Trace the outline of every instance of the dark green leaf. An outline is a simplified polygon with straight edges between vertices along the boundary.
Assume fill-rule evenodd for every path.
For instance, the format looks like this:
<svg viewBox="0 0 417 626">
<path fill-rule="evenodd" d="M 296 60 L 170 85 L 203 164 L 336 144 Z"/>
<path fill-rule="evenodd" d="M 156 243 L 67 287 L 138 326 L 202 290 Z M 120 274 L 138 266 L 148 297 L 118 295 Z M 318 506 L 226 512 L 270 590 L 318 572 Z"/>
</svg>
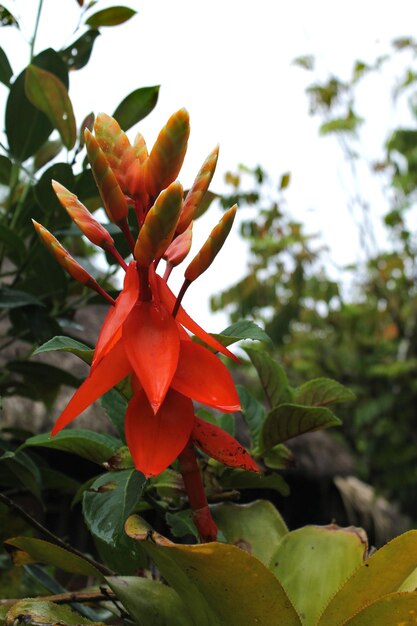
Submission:
<svg viewBox="0 0 417 626">
<path fill-rule="evenodd" d="M 7 8 L 2 5 L 0 5 L 0 26 L 15 26 L 19 29 L 19 25 L 16 19 Z"/>
<path fill-rule="evenodd" d="M 120 438 L 125 442 L 124 427 L 124 419 L 127 407 L 127 400 L 116 389 L 112 389 L 102 396 L 100 402 L 110 420 L 115 427 Z"/>
<path fill-rule="evenodd" d="M 0 242 L 5 248 L 10 259 L 17 265 L 22 262 L 26 255 L 25 245 L 23 240 L 15 231 L 4 224 L 0 223 Z M 10 294 L 15 293 L 13 289 L 8 290 Z M 35 304 L 36 298 L 33 298 L 31 304 Z M 40 301 L 37 301 L 37 304 L 41 305 Z"/>
<path fill-rule="evenodd" d="M 267 399 L 271 407 L 277 406 L 277 405 L 292 399 L 292 393 L 288 383 L 288 380 L 284 369 L 265 352 L 253 349 L 245 348 L 246 351 L 258 373 L 259 377 Z"/>
<path fill-rule="evenodd" d="M 195 537 L 198 541 L 199 537 L 198 532 L 193 520 L 192 513 L 190 510 L 186 510 L 173 513 L 167 512 L 165 516 L 166 521 L 171 530 L 173 536 L 177 537 L 181 537 L 190 536 Z"/>
<path fill-rule="evenodd" d="M 272 469 L 286 469 L 290 467 L 295 465 L 294 456 L 292 452 L 288 447 L 283 444 L 278 444 L 266 452 L 263 456 L 263 460 L 266 466 Z"/>
<path fill-rule="evenodd" d="M 226 469 L 223 473 L 220 479 L 220 483 L 224 489 L 235 489 L 239 490 L 244 489 L 261 489 L 259 490 L 270 489 L 276 491 L 282 495 L 287 496 L 290 491 L 288 485 L 282 476 L 276 473 L 267 475 L 244 471 L 237 469 Z"/>
<path fill-rule="evenodd" d="M 127 130 L 147 116 L 153 109 L 157 103 L 159 92 L 159 86 L 139 88 L 128 95 L 118 106 L 113 114 L 113 116 L 119 123 L 123 130 Z"/>
<path fill-rule="evenodd" d="M 49 433 L 36 435 L 26 440 L 20 449 L 35 446 L 50 448 L 65 451 L 80 456 L 98 464 L 102 464 L 110 458 L 120 447 L 120 441 L 110 435 L 98 433 L 89 430 L 81 429 L 71 429 L 61 431 L 52 438 Z"/>
<path fill-rule="evenodd" d="M 30 491 L 37 498 L 41 501 L 41 492 L 40 488 L 41 482 L 41 476 L 38 468 L 29 455 L 24 452 L 14 453 L 8 450 L 4 446 L 0 446 L 0 451 L 3 455 L 0 459 L 0 471 L 2 474 L 2 483 L 14 488 L 17 480 L 18 485 Z M 3 483 L 4 475 L 4 471 L 12 477 L 13 483 L 11 484 L 7 481 Z"/>
<path fill-rule="evenodd" d="M 0 46 L 0 82 L 8 87 L 10 84 L 10 79 L 13 75 L 13 71 L 11 67 L 7 57 L 3 49 Z"/>
<path fill-rule="evenodd" d="M 38 385 L 45 386 L 55 386 L 66 385 L 72 387 L 78 387 L 80 383 L 80 379 L 72 374 L 68 371 L 46 363 L 23 361 L 16 361 L 7 362 L 7 368 L 8 370 L 28 378 L 34 386 Z"/>
<path fill-rule="evenodd" d="M 117 449 L 106 461 L 105 465 L 106 469 L 113 470 L 118 470 L 133 469 L 134 465 L 133 460 L 128 447 L 126 446 L 122 446 Z"/>
<path fill-rule="evenodd" d="M 290 404 L 283 404 L 271 410 L 267 416 L 261 434 L 262 444 L 264 449 L 268 450 L 281 443 L 301 434 L 340 425 L 341 421 L 328 409 L 323 407 L 308 407 L 300 405 Z"/>
<path fill-rule="evenodd" d="M 230 413 L 224 413 L 216 416 L 215 423 L 221 428 L 232 436 L 235 437 L 235 416 Z"/>
<path fill-rule="evenodd" d="M 36 171 L 41 168 L 57 156 L 63 147 L 62 141 L 59 139 L 54 140 L 49 140 L 42 145 L 40 149 L 36 152 L 34 160 L 34 167 Z"/>
<path fill-rule="evenodd" d="M 219 194 L 217 194 L 209 190 L 205 193 L 205 194 L 203 198 L 198 207 L 197 213 L 195 215 L 194 219 L 197 219 L 203 215 L 209 208 L 214 200 L 220 197 Z"/>
<path fill-rule="evenodd" d="M 355 397 L 354 393 L 350 390 L 336 381 L 326 378 L 320 378 L 309 381 L 296 390 L 294 398 L 294 402 L 298 404 L 310 406 L 324 406 L 353 401 Z"/>
<path fill-rule="evenodd" d="M 264 407 L 246 388 L 241 385 L 235 385 L 238 392 L 241 404 L 241 408 L 244 419 L 248 427 L 252 443 L 252 447 L 256 448 L 258 446 L 259 438 L 259 434 L 266 416 L 266 411 Z"/>
<path fill-rule="evenodd" d="M 74 177 L 71 166 L 66 163 L 55 163 L 44 172 L 34 189 L 35 197 L 41 211 L 43 222 L 46 227 L 50 225 L 54 227 L 54 232 L 59 227 L 71 223 L 71 220 L 59 202 L 55 193 L 52 187 L 52 180 L 56 180 L 72 191 L 75 185 Z"/>
<path fill-rule="evenodd" d="M 223 345 L 227 346 L 238 341 L 248 339 L 271 343 L 270 337 L 265 332 L 265 331 L 252 321 L 246 320 L 242 320 L 228 327 L 219 334 L 214 335 Z"/>
<path fill-rule="evenodd" d="M 46 70 L 39 68 L 36 65 L 32 64 L 27 67 L 25 77 L 25 93 L 29 101 L 38 109 L 45 114 L 55 129 L 57 129 L 66 148 L 69 149 L 73 148 L 76 140 L 76 124 L 71 101 L 65 86 L 54 74 Z"/>
<path fill-rule="evenodd" d="M 19 160 L 24 161 L 35 153 L 47 139 L 54 128 L 44 113 L 38 110 L 28 99 L 25 92 L 25 83 L 26 69 L 16 79 L 11 87 L 6 106 L 6 133 L 11 154 Z M 68 87 L 68 72 L 64 63 L 58 54 L 53 49 L 47 49 L 35 57 L 31 62 L 35 65 L 56 75 L 67 89 Z"/>
<path fill-rule="evenodd" d="M 29 305 L 34 305 L 43 306 L 42 302 L 41 302 L 35 297 L 28 293 L 14 289 L 4 287 L 0 289 L 0 308 L 4 308 L 8 309 L 21 307 Z"/>
<path fill-rule="evenodd" d="M 65 49 L 60 52 L 62 58 L 67 65 L 69 70 L 78 70 L 84 67 L 89 61 L 96 38 L 101 34 L 97 29 L 90 29 L 82 35 L 73 43 Z"/>
<path fill-rule="evenodd" d="M 99 11 L 91 16 L 86 21 L 86 25 L 92 28 L 96 28 L 104 26 L 113 26 L 121 24 L 127 21 L 135 15 L 136 11 L 130 8 L 122 6 L 115 6 Z"/>
<path fill-rule="evenodd" d="M 45 343 L 36 349 L 33 354 L 34 355 L 40 354 L 44 352 L 61 351 L 69 352 L 76 355 L 85 362 L 90 364 L 92 360 L 93 350 L 84 344 L 69 337 L 63 336 L 56 336 Z"/>
<path fill-rule="evenodd" d="M 12 169 L 12 163 L 5 155 L 0 155 L 0 184 L 4 185 L 9 186 Z"/>
</svg>

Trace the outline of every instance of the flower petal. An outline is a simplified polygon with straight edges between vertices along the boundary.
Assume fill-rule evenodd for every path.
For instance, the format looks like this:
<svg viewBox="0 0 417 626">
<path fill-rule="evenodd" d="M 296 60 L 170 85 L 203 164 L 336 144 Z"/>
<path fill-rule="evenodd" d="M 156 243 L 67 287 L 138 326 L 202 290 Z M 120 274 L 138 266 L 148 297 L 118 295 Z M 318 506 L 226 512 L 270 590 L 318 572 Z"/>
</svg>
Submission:
<svg viewBox="0 0 417 626">
<path fill-rule="evenodd" d="M 151 477 L 160 473 L 172 463 L 184 448 L 189 438 L 195 420 L 193 405 L 190 399 L 171 389 L 170 388 L 158 412 L 154 413 L 143 391 L 136 394 L 130 402 L 125 417 L 125 428 L 126 440 L 134 461 L 135 467 L 147 477 Z"/>
<path fill-rule="evenodd" d="M 158 411 L 165 397 L 178 364 L 180 341 L 177 325 L 175 321 L 162 304 L 157 304 L 153 301 L 144 301 L 138 303 L 131 311 L 123 326 L 123 339 L 127 356 L 135 373 L 138 378 L 155 413 Z"/>
<path fill-rule="evenodd" d="M 240 401 L 231 376 L 225 365 L 211 352 L 202 346 L 191 341 L 180 341 L 180 355 L 177 369 L 171 383 L 173 388 L 199 402 L 226 412 L 232 412 L 240 410 Z"/>
<path fill-rule="evenodd" d="M 137 302 L 139 295 L 139 282 L 137 270 L 135 262 L 131 262 L 127 269 L 125 277 L 123 289 L 116 300 L 114 307 L 111 307 L 104 321 L 97 341 L 91 368 L 94 369 L 98 363 L 120 337 L 119 331 L 122 325 L 131 311 L 133 307 Z"/>
<path fill-rule="evenodd" d="M 57 420 L 51 432 L 52 436 L 56 434 L 63 428 L 73 420 L 91 404 L 118 383 L 130 373 L 132 368 L 126 356 L 122 341 L 119 341 L 102 359 L 100 362 L 84 381 L 73 396 L 67 406 Z"/>
<path fill-rule="evenodd" d="M 240 362 L 238 358 L 224 346 L 196 323 L 185 311 L 181 305 L 175 319 L 201 340 L 212 348 L 237 362 Z M 176 300 L 176 297 L 163 279 L 159 276 L 157 276 L 159 295 L 161 300 L 169 311 L 173 311 Z"/>
<path fill-rule="evenodd" d="M 191 436 L 195 445 L 209 456 L 226 465 L 231 467 L 235 467 L 250 471 L 259 472 L 260 468 L 258 466 L 245 449 L 240 444 L 237 440 L 217 426 L 196 417 L 196 419 Z"/>
</svg>

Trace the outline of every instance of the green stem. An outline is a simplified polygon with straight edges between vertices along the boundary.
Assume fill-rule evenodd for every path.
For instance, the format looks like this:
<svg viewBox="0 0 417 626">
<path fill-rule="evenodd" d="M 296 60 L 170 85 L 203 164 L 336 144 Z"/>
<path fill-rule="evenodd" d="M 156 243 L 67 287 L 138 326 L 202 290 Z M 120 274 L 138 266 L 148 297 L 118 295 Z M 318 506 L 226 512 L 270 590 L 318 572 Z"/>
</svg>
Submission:
<svg viewBox="0 0 417 626">
<path fill-rule="evenodd" d="M 42 10 L 43 0 L 39 0 L 38 8 L 36 17 L 34 30 L 32 38 L 30 44 L 30 63 L 32 62 L 34 55 L 34 48 L 36 40 L 41 12 Z"/>
</svg>

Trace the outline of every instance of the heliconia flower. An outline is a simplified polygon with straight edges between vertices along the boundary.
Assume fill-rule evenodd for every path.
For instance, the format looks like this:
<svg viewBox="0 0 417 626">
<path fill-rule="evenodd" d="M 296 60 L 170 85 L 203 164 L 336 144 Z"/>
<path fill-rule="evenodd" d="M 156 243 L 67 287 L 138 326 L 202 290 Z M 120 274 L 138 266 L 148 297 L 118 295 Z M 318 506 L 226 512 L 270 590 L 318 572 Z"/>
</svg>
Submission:
<svg viewBox="0 0 417 626">
<path fill-rule="evenodd" d="M 149 155 L 143 137 L 138 134 L 132 146 L 116 121 L 103 114 L 98 115 L 95 124 L 96 137 L 86 131 L 86 145 L 93 172 L 109 218 L 120 226 L 130 246 L 134 259 L 127 265 L 116 250 L 114 255 L 126 273 L 122 290 L 116 300 L 111 299 L 48 231 L 34 221 L 35 227 L 44 242 L 72 276 L 101 293 L 112 304 L 103 323 L 96 345 L 89 375 L 75 393 L 53 427 L 53 436 L 105 393 L 129 376 L 133 393 L 125 417 L 126 439 L 136 468 L 147 476 L 157 475 L 194 443 L 212 457 L 228 465 L 258 472 L 258 467 L 236 440 L 219 429 L 196 418 L 193 405 L 195 401 L 224 412 L 240 410 L 239 398 L 229 370 L 214 352 L 238 360 L 233 353 L 200 327 L 186 312 L 181 304 L 184 289 L 176 297 L 167 284 L 167 272 L 164 279 L 156 273 L 158 263 L 163 256 L 170 271 L 186 257 L 191 247 L 193 220 L 213 174 L 217 158 L 217 148 L 206 160 L 184 202 L 182 185 L 175 180 L 184 158 L 189 132 L 188 113 L 182 109 L 168 120 Z M 55 181 L 53 187 L 61 203 L 84 234 L 95 244 L 111 252 L 115 243 L 109 234 L 94 218 L 74 194 Z M 186 270 L 186 286 L 208 268 L 223 244 L 232 224 L 237 207 L 231 207 Z M 135 243 L 127 221 L 128 203 L 132 203 L 137 217 L 139 234 Z M 188 333 L 194 333 L 201 343 L 192 341 Z"/>
<path fill-rule="evenodd" d="M 161 130 L 145 164 L 145 180 L 146 188 L 150 196 L 154 198 L 165 188 L 176 179 L 181 168 L 185 156 L 190 129 L 188 112 L 184 109 L 181 109 L 171 116 L 163 129 Z"/>
<path fill-rule="evenodd" d="M 191 188 L 187 194 L 176 229 L 177 233 L 180 234 L 186 230 L 192 222 L 196 214 L 207 191 L 214 174 L 217 163 L 219 151 L 218 145 L 209 155 L 203 164 Z"/>
</svg>

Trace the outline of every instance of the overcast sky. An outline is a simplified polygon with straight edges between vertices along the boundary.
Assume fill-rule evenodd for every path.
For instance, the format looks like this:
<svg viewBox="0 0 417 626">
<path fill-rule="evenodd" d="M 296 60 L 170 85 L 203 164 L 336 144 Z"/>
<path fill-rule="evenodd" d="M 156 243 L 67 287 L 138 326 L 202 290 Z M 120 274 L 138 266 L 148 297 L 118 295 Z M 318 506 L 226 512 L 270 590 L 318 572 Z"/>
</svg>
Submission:
<svg viewBox="0 0 417 626">
<path fill-rule="evenodd" d="M 160 98 L 155 111 L 138 126 L 150 145 L 171 113 L 185 105 L 191 116 L 191 137 L 181 182 L 188 187 L 206 155 L 220 142 L 220 158 L 212 189 L 222 191 L 224 171 L 235 170 L 240 162 L 252 167 L 260 163 L 277 183 L 283 172 L 291 171 L 292 181 L 287 195 L 289 211 L 308 225 L 309 230 L 321 233 L 336 264 L 342 265 L 358 258 L 360 251 L 357 229 L 346 207 L 351 182 L 336 139 L 318 137 L 319 120 L 309 116 L 305 87 L 312 81 L 326 78 L 331 73 L 348 78 L 354 58 L 369 61 L 389 50 L 389 43 L 395 36 L 412 34 L 411 29 L 417 22 L 417 4 L 411 0 L 378 3 L 353 0 L 348 3 L 337 3 L 327 0 L 282 2 L 277 0 L 212 0 L 208 3 L 197 0 L 131 0 L 125 3 L 139 12 L 128 24 L 102 30 L 102 36 L 97 39 L 90 63 L 81 71 L 72 73 L 70 90 L 78 123 L 89 111 L 111 113 L 128 92 L 142 86 L 161 84 Z M 223 252 L 205 279 L 187 295 L 186 304 L 209 328 L 219 330 L 223 320 L 211 322 L 204 302 L 207 292 L 217 291 L 241 277 L 245 267 L 245 247 L 235 236 L 227 254 Z M 361 95 L 362 112 L 371 118 L 365 134 L 370 157 L 376 157 L 393 121 L 393 106 L 383 80 L 370 81 L 370 91 Z M 36 51 L 69 43 L 79 15 L 77 0 L 45 0 Z M 3 3 L 22 17 L 22 33 L 10 28 L 2 29 L 2 44 L 17 73 L 28 61 L 28 50 L 20 35 L 30 38 L 38 0 L 17 0 Z M 379 189 L 379 182 L 370 179 L 362 191 L 382 215 L 385 201 Z M 196 224 L 197 241 L 203 240 L 220 215 L 215 211 Z M 312 53 L 316 58 L 316 73 L 306 72 L 292 64 L 294 57 Z M 100 0 L 94 9 L 122 3 Z"/>
</svg>

